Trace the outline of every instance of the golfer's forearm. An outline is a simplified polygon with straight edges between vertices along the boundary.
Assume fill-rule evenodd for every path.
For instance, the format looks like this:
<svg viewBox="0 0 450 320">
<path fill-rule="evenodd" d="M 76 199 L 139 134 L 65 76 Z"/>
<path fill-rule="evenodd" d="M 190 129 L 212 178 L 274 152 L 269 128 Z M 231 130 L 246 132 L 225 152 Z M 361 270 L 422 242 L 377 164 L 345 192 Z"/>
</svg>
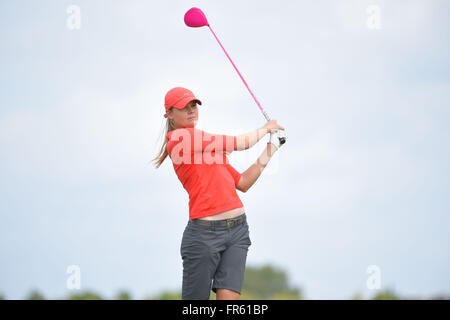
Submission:
<svg viewBox="0 0 450 320">
<path fill-rule="evenodd" d="M 268 133 L 268 129 L 263 127 L 248 133 L 240 135 L 236 137 L 236 149 L 234 150 L 240 151 L 245 150 L 250 148 L 254 145 L 264 136 Z"/>
<path fill-rule="evenodd" d="M 276 151 L 276 147 L 269 142 L 263 152 L 253 165 L 248 168 L 242 175 L 243 186 L 241 186 L 243 190 L 242 191 L 246 192 L 256 181 L 259 177 L 266 166 L 270 159 Z"/>
</svg>

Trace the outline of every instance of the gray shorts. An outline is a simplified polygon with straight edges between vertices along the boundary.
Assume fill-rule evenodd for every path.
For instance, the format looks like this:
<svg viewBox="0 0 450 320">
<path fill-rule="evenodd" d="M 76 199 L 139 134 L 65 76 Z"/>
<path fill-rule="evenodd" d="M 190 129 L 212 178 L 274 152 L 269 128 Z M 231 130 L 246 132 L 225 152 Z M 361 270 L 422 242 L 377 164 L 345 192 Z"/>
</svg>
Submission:
<svg viewBox="0 0 450 320">
<path fill-rule="evenodd" d="M 209 300 L 211 289 L 216 293 L 216 288 L 222 288 L 232 290 L 241 293 L 244 276 L 247 253 L 251 242 L 249 235 L 249 229 L 245 213 L 233 219 L 215 220 L 211 221 L 194 219 L 189 221 L 183 233 L 182 241 L 180 249 L 183 265 L 182 300 Z M 228 225 L 220 226 L 220 224 L 226 221 Z M 206 223 L 210 225 L 201 225 L 198 223 Z"/>
</svg>

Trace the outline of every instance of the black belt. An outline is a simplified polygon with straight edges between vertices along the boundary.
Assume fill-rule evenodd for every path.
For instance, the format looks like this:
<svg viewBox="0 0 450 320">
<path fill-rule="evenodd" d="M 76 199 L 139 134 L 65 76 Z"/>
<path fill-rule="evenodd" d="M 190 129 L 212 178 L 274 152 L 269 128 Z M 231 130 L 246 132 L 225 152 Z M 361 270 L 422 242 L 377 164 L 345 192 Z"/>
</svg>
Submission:
<svg viewBox="0 0 450 320">
<path fill-rule="evenodd" d="M 193 224 L 194 223 L 198 225 L 207 226 L 218 226 L 230 228 L 245 222 L 246 221 L 246 217 L 245 213 L 235 218 L 234 218 L 219 220 L 209 220 L 195 219 L 191 220 Z"/>
</svg>

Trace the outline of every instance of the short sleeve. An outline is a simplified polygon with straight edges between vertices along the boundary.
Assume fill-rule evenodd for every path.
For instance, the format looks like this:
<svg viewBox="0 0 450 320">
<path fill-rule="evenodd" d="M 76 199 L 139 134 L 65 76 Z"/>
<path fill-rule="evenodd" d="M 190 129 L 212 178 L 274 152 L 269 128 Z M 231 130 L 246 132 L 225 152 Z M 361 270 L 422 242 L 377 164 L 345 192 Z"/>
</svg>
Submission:
<svg viewBox="0 0 450 320">
<path fill-rule="evenodd" d="M 232 176 L 235 182 L 235 186 L 237 186 L 242 175 L 243 174 L 239 173 L 234 167 L 232 167 L 229 163 L 225 164 L 225 165 L 227 169 Z"/>
<path fill-rule="evenodd" d="M 190 144 L 190 150 L 193 152 L 200 152 L 207 151 L 205 152 L 216 151 L 224 151 L 230 153 L 235 150 L 237 142 L 237 137 L 229 135 L 213 134 L 191 127 L 187 128 L 177 129 L 168 133 L 166 136 L 168 140 L 168 147 L 167 149 L 169 153 L 173 146 L 181 141 L 188 144 L 187 148 Z"/>
<path fill-rule="evenodd" d="M 217 134 L 213 134 L 202 131 L 203 132 L 202 141 L 202 151 L 213 151 L 211 150 L 220 151 L 225 151 L 230 153 L 236 149 L 237 137 L 235 136 Z"/>
</svg>

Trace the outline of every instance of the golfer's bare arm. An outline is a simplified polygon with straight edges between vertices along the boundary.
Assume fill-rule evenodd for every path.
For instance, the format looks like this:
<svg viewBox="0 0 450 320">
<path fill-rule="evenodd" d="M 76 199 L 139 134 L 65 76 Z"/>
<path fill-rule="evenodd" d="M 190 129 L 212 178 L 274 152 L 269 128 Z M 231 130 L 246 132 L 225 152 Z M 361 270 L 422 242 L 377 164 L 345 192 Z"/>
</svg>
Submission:
<svg viewBox="0 0 450 320">
<path fill-rule="evenodd" d="M 256 181 L 259 177 L 266 166 L 270 159 L 277 150 L 275 146 L 271 143 L 267 143 L 267 146 L 263 152 L 253 165 L 248 168 L 242 175 L 236 187 L 236 188 L 242 192 L 246 192 Z"/>
<path fill-rule="evenodd" d="M 262 137 L 266 135 L 269 131 L 270 130 L 265 127 L 261 127 L 261 128 L 255 130 L 251 132 L 237 136 L 236 137 L 236 148 L 233 150 L 239 151 L 246 150 L 250 148 L 258 142 Z"/>
</svg>

